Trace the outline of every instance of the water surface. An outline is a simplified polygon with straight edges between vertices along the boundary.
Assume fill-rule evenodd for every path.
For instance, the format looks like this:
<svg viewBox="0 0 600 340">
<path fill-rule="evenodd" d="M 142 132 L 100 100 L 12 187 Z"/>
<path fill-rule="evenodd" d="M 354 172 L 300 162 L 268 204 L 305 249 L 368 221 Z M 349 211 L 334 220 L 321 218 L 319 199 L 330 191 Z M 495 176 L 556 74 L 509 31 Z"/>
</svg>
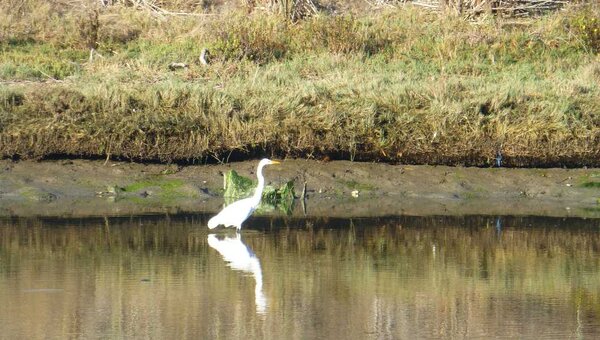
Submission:
<svg viewBox="0 0 600 340">
<path fill-rule="evenodd" d="M 208 233 L 204 215 L 179 215 L 118 218 L 66 219 L 13 218 L 0 220 L 0 338 L 228 338 L 304 339 L 309 338 L 474 338 L 478 337 L 559 338 L 599 338 L 600 332 L 600 220 L 541 218 L 484 217 L 395 217 L 371 219 L 280 219 L 252 218 L 240 236 L 234 232 Z"/>
</svg>

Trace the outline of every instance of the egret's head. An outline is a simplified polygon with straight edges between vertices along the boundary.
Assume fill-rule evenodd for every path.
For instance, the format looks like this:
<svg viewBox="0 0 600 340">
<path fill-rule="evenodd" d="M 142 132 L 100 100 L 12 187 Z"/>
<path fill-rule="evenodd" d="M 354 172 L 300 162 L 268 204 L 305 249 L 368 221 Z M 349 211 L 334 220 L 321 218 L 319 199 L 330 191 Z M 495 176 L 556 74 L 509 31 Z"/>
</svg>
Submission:
<svg viewBox="0 0 600 340">
<path fill-rule="evenodd" d="M 259 166 L 269 165 L 280 164 L 280 163 L 281 162 L 272 160 L 265 158 L 260 161 Z"/>
</svg>

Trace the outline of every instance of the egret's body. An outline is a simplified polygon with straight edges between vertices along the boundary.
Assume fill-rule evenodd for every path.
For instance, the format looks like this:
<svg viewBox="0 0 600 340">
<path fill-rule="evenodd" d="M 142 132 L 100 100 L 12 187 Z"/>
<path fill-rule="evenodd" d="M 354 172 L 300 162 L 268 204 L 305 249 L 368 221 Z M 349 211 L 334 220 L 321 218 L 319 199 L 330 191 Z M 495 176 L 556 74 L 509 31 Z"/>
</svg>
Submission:
<svg viewBox="0 0 600 340">
<path fill-rule="evenodd" d="M 260 161 L 257 170 L 258 185 L 252 197 L 239 200 L 229 205 L 208 221 L 208 227 L 212 229 L 220 225 L 224 225 L 226 227 L 236 227 L 239 232 L 242 224 L 256 209 L 260 203 L 261 200 L 265 182 L 262 170 L 264 166 L 272 164 L 279 164 L 279 162 L 270 160 L 265 158 Z"/>
</svg>

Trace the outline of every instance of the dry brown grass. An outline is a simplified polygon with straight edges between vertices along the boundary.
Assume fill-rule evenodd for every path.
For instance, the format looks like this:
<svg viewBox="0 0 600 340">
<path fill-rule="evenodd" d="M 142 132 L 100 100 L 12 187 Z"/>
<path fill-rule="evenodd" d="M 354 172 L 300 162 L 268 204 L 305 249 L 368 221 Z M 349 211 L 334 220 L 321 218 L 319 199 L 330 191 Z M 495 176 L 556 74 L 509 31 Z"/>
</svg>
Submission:
<svg viewBox="0 0 600 340">
<path fill-rule="evenodd" d="M 598 11 L 597 6 L 583 12 L 576 7 L 547 17 L 518 23 L 489 20 L 474 24 L 457 17 L 448 17 L 409 8 L 385 11 L 374 15 L 317 16 L 295 23 L 261 12 L 204 17 L 156 17 L 138 9 L 118 5 L 99 11 L 97 33 L 84 19 L 95 12 L 66 12 L 59 7 L 44 9 L 63 19 L 48 20 L 36 30 L 27 29 L 37 14 L 15 19 L 2 32 L 0 75 L 5 84 L 0 88 L 0 155 L 38 158 L 61 155 L 171 161 L 219 159 L 232 153 L 238 158 L 271 153 L 284 156 L 344 158 L 418 163 L 492 165 L 500 155 L 505 165 L 599 165 L 600 155 L 600 65 L 592 40 L 586 39 L 581 24 Z M 208 68 L 197 60 L 203 47 L 208 47 L 214 59 Z M 90 42 L 96 43 L 99 56 L 92 62 L 88 61 Z M 168 71 L 170 62 L 188 63 L 188 69 Z M 74 33 L 58 26 L 58 21 L 77 28 Z"/>
</svg>

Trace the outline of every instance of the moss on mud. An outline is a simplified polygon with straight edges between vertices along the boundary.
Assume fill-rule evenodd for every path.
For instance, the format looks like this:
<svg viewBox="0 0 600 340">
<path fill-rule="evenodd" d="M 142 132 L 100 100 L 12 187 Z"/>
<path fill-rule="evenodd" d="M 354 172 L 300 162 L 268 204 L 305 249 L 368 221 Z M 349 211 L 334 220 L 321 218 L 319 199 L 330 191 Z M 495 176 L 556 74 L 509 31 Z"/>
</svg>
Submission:
<svg viewBox="0 0 600 340">
<path fill-rule="evenodd" d="M 152 200 L 155 198 L 162 202 L 166 202 L 180 199 L 193 198 L 198 198 L 198 190 L 187 184 L 182 179 L 170 179 L 159 175 L 157 176 L 151 176 L 139 181 L 134 182 L 122 188 L 123 194 L 116 195 L 117 197 L 136 200 L 140 202 Z"/>
</svg>

